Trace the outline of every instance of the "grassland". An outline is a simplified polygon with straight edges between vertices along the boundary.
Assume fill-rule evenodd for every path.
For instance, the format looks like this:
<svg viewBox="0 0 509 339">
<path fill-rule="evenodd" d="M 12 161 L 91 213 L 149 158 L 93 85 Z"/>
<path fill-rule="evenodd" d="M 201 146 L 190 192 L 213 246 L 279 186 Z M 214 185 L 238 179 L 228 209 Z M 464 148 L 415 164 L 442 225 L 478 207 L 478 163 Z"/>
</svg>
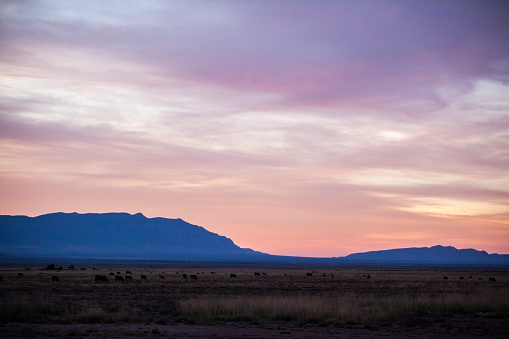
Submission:
<svg viewBox="0 0 509 339">
<path fill-rule="evenodd" d="M 74 270 L 42 270 L 47 263 L 28 267 L 8 265 L 0 266 L 0 331 L 10 324 L 154 324 L 164 326 L 183 324 L 197 326 L 205 324 L 214 325 L 248 324 L 255 327 L 282 324 L 296 328 L 316 327 L 341 329 L 354 328 L 372 329 L 409 328 L 442 328 L 450 330 L 462 319 L 465 331 L 476 330 L 484 336 L 489 333 L 500 334 L 509 323 L 509 270 L 500 269 L 360 267 L 283 267 L 168 265 L 76 265 Z M 133 277 L 133 281 L 114 282 L 114 274 Z M 106 275 L 110 282 L 94 282 L 95 275 Z M 52 282 L 52 276 L 58 276 L 60 282 Z M 140 275 L 146 275 L 148 280 L 142 280 Z M 197 280 L 191 279 L 190 275 L 197 275 Z M 57 264 L 66 268 L 71 264 Z"/>
</svg>

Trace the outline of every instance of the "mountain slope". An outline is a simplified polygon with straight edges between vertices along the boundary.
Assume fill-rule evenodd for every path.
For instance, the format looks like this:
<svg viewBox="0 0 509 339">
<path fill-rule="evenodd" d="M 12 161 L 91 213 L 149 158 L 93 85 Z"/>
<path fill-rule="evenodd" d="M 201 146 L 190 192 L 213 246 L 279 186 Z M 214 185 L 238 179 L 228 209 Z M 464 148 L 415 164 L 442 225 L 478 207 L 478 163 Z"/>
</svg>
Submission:
<svg viewBox="0 0 509 339">
<path fill-rule="evenodd" d="M 474 249 L 457 249 L 453 247 L 435 246 L 431 247 L 394 249 L 351 254 L 341 259 L 348 262 L 391 263 L 423 263 L 462 264 L 509 264 L 509 255 L 489 254 L 484 251 L 478 251 Z"/>
<path fill-rule="evenodd" d="M 436 246 L 429 248 L 404 248 L 351 254 L 345 257 L 329 258 L 309 258 L 271 255 L 239 247 L 229 238 L 212 233 L 202 227 L 190 224 L 180 219 L 148 218 L 139 213 L 134 215 L 123 213 L 88 214 L 68 213 L 53 213 L 32 218 L 24 216 L 0 216 L 0 259 L 13 257 L 28 258 L 83 258 L 167 260 L 218 261 L 230 262 L 237 261 L 276 264 L 320 265 L 369 264 L 381 265 L 388 264 L 403 264 L 492 265 L 509 266 L 509 255 L 490 254 L 472 249 L 457 249 L 453 247 Z"/>
<path fill-rule="evenodd" d="M 47 257 L 51 256 L 82 257 L 168 259 L 223 260 L 236 260 L 267 255 L 248 249 L 243 249 L 234 244 L 231 239 L 212 233 L 201 227 L 190 224 L 180 219 L 148 218 L 139 213 L 134 215 L 122 213 L 89 214 L 67 213 L 53 213 L 32 218 L 24 216 L 0 216 L 0 253 L 18 256 Z"/>
</svg>

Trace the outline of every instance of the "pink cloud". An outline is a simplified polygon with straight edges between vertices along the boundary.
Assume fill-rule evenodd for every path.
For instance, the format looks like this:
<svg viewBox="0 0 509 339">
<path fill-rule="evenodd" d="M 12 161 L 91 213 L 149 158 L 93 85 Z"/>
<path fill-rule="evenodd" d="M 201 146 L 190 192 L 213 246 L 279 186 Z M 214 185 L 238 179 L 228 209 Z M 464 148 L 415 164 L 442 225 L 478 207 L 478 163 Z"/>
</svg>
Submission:
<svg viewBox="0 0 509 339">
<path fill-rule="evenodd" d="M 342 256 L 354 251 L 406 246 L 456 245 L 508 253 L 507 212 L 498 210 L 507 203 L 507 100 L 509 69 L 503 65 L 509 60 L 507 1 L 467 2 L 348 1 L 319 3 L 278 1 L 264 3 L 244 1 L 173 3 L 150 1 L 133 8 L 123 2 L 95 3 L 25 3 L 17 1 L 0 3 L 0 154 L 0 205 L 3 213 L 36 215 L 55 211 L 102 212 L 113 211 L 142 212 L 149 216 L 180 217 L 232 238 L 242 246 L 281 254 Z M 456 211 L 449 204 L 479 204 L 481 212 L 474 216 L 434 214 L 417 205 L 437 203 Z"/>
</svg>

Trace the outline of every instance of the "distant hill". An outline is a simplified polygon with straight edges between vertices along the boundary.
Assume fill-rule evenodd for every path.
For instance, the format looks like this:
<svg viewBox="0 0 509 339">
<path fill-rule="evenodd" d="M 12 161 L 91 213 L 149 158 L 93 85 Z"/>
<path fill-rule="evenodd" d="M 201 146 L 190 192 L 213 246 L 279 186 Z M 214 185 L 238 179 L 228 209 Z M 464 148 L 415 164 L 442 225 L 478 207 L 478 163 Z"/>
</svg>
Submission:
<svg viewBox="0 0 509 339">
<path fill-rule="evenodd" d="M 140 213 L 133 215 L 125 213 L 88 214 L 68 213 L 53 213 L 36 217 L 18 216 L 0 216 L 0 253 L 11 256 L 26 257 L 76 257 L 99 258 L 144 259 L 201 260 L 253 260 L 270 256 L 269 255 L 239 247 L 230 239 L 208 231 L 202 227 L 190 224 L 180 219 L 147 218 Z"/>
<path fill-rule="evenodd" d="M 394 249 L 351 254 L 340 259 L 345 262 L 386 263 L 399 263 L 444 264 L 481 264 L 504 265 L 509 265 L 509 255 L 505 254 L 489 254 L 484 251 L 480 251 L 473 249 L 457 249 L 451 246 L 446 247 L 438 245 L 438 246 L 418 248 L 410 248 Z"/>
<path fill-rule="evenodd" d="M 148 218 L 140 213 L 132 215 L 127 213 L 82 214 L 74 213 L 53 213 L 36 217 L 0 215 L 0 260 L 5 261 L 14 258 L 67 258 L 131 260 L 178 260 L 208 262 L 251 262 L 273 264 L 326 265 L 389 265 L 393 264 L 472 265 L 484 265 L 509 266 L 509 255 L 490 254 L 472 249 L 457 249 L 453 247 L 436 246 L 429 248 L 404 248 L 351 254 L 345 257 L 324 258 L 295 257 L 271 255 L 240 247 L 234 244 L 231 239 L 208 231 L 202 227 L 190 224 L 180 219 Z"/>
</svg>

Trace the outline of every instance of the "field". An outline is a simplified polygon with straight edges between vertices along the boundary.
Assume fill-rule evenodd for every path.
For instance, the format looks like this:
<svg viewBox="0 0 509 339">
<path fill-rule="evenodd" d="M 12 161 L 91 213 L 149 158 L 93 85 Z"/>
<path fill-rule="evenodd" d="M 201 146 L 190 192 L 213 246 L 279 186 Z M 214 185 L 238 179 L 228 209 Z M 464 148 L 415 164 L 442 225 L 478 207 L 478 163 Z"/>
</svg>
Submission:
<svg viewBox="0 0 509 339">
<path fill-rule="evenodd" d="M 71 264 L 54 263 L 64 270 L 46 270 L 48 263 L 35 265 L 0 265 L 0 337 L 66 336 L 89 337 L 248 337 L 256 338 L 304 337 L 377 337 L 381 336 L 402 337 L 509 337 L 509 270 L 488 268 L 375 267 L 224 266 L 171 264 L 163 265 L 75 264 L 73 270 L 67 269 Z M 95 282 L 95 275 L 107 276 L 109 282 Z M 114 281 L 117 275 L 132 277 L 132 281 Z M 59 281 L 52 281 L 52 276 L 57 276 Z"/>
</svg>

